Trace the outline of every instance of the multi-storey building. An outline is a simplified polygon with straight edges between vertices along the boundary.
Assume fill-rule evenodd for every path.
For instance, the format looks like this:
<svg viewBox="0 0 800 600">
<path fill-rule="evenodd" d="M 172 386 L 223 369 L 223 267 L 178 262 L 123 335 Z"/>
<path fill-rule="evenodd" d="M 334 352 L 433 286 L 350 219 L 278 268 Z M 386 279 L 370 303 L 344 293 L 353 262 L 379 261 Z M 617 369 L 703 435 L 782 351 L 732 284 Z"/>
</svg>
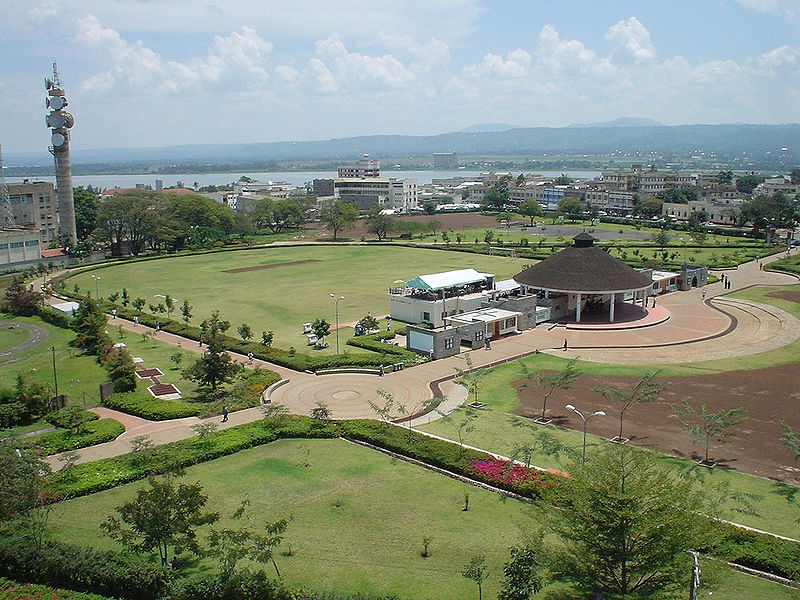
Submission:
<svg viewBox="0 0 800 600">
<path fill-rule="evenodd" d="M 632 165 L 630 171 L 601 172 L 601 184 L 605 189 L 638 192 L 643 195 L 650 196 L 674 188 L 684 188 L 694 186 L 696 181 L 694 175 L 681 173 L 677 171 L 644 171 L 641 165 Z"/>
<path fill-rule="evenodd" d="M 662 206 L 662 214 L 673 218 L 679 221 L 687 221 L 693 212 L 703 211 L 707 214 L 709 222 L 720 225 L 735 225 L 738 211 L 743 201 L 735 198 L 716 198 L 709 200 L 703 200 L 691 201 L 687 204 L 671 203 L 665 202 Z"/>
<path fill-rule="evenodd" d="M 439 169 L 454 169 L 458 168 L 458 155 L 454 152 L 449 152 L 445 153 L 433 153 L 433 167 Z"/>
<path fill-rule="evenodd" d="M 338 167 L 338 178 L 380 178 L 380 161 L 372 158 L 368 154 L 364 154 L 357 164 L 346 165 Z"/>
<path fill-rule="evenodd" d="M 44 248 L 58 244 L 58 217 L 56 208 L 54 184 L 47 182 L 30 182 L 26 181 L 18 184 L 8 184 L 9 196 L 16 226 L 27 229 L 34 229 L 38 232 L 40 246 Z"/>
<path fill-rule="evenodd" d="M 390 209 L 404 213 L 416 210 L 419 206 L 417 183 L 416 179 L 379 178 L 371 177 L 362 177 L 360 178 L 337 178 L 334 182 L 335 197 L 352 202 L 359 210 L 365 212 L 377 205 L 384 209 Z"/>
<path fill-rule="evenodd" d="M 585 196 L 585 201 L 588 206 L 615 216 L 623 216 L 631 214 L 635 205 L 636 193 L 634 192 L 617 190 L 609 190 L 597 188 L 586 189 Z"/>
</svg>

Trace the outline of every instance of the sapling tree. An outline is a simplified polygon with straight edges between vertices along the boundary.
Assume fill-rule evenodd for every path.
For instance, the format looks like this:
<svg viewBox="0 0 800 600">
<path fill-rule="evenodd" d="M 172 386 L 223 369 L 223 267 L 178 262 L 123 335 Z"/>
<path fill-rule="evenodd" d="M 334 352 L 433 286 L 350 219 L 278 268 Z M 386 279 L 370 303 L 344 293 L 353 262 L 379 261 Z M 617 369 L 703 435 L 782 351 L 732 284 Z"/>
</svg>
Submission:
<svg viewBox="0 0 800 600">
<path fill-rule="evenodd" d="M 272 330 L 268 331 L 262 332 L 261 339 L 261 345 L 267 347 L 271 346 L 274 339 L 274 332 Z"/>
<path fill-rule="evenodd" d="M 468 563 L 464 567 L 462 571 L 462 576 L 467 579 L 472 580 L 477 585 L 479 593 L 479 600 L 482 600 L 482 585 L 488 576 L 488 568 L 485 563 L 485 557 L 478 555 L 472 557 Z"/>
<path fill-rule="evenodd" d="M 312 325 L 312 331 L 317 337 L 320 342 L 329 335 L 330 331 L 330 324 L 324 319 L 316 318 Z"/>
<path fill-rule="evenodd" d="M 239 336 L 242 340 L 246 342 L 250 340 L 253 336 L 252 330 L 251 330 L 250 326 L 243 322 L 237 329 Z"/>
<path fill-rule="evenodd" d="M 703 464 L 710 465 L 709 452 L 712 441 L 721 442 L 727 439 L 733 435 L 733 428 L 745 420 L 743 407 L 713 412 L 709 412 L 704 402 L 698 409 L 690 405 L 687 400 L 683 398 L 683 407 L 672 407 L 674 415 L 683 426 L 685 431 L 694 437 L 694 442 L 705 449 Z"/>
<path fill-rule="evenodd" d="M 138 297 L 132 301 L 132 305 L 138 315 L 140 316 L 147 302 L 142 298 Z"/>
<path fill-rule="evenodd" d="M 181 309 L 182 319 L 187 326 L 189 322 L 192 317 L 192 311 L 191 313 L 193 307 L 189 304 L 188 300 L 184 300 Z"/>
<path fill-rule="evenodd" d="M 491 369 L 475 369 L 469 353 L 465 353 L 464 358 L 467 368 L 463 370 L 457 367 L 454 368 L 456 372 L 458 382 L 467 387 L 468 397 L 472 398 L 471 403 L 477 405 L 479 401 L 480 383 L 482 379 L 491 373 Z"/>
<path fill-rule="evenodd" d="M 615 441 L 623 441 L 623 420 L 626 412 L 637 404 L 648 403 L 656 400 L 666 391 L 666 386 L 661 382 L 655 381 L 658 372 L 644 374 L 630 389 L 623 389 L 612 386 L 592 387 L 593 391 L 600 393 L 605 399 L 611 403 L 619 414 L 619 430 Z"/>
<path fill-rule="evenodd" d="M 328 406 L 324 402 L 317 401 L 314 408 L 310 409 L 309 416 L 313 419 L 324 421 L 330 420 L 331 416 L 331 412 Z"/>
<path fill-rule="evenodd" d="M 391 412 L 394 405 L 395 404 L 394 399 L 391 393 L 382 389 L 377 389 L 376 392 L 380 398 L 384 401 L 383 404 L 377 404 L 369 400 L 368 404 L 371 410 L 377 415 L 379 420 L 385 423 L 386 430 L 388 429 L 391 418 Z"/>
<path fill-rule="evenodd" d="M 556 389 L 565 390 L 570 389 L 572 385 L 580 376 L 580 372 L 577 368 L 577 358 L 573 358 L 566 364 L 562 370 L 554 372 L 546 372 L 542 370 L 531 371 L 524 360 L 520 360 L 520 365 L 524 378 L 530 382 L 522 385 L 520 389 L 530 386 L 539 392 L 542 399 L 542 409 L 539 420 L 545 422 L 550 422 L 546 417 L 547 411 L 547 403 L 549 398 Z"/>
</svg>

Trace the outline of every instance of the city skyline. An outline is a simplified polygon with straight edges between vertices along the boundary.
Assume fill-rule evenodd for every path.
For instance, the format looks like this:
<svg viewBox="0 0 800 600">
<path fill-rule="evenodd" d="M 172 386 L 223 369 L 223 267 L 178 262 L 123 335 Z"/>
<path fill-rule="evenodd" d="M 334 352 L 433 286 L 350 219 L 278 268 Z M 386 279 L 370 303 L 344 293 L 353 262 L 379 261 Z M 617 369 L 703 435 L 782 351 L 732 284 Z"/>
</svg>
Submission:
<svg viewBox="0 0 800 600">
<path fill-rule="evenodd" d="M 797 123 L 800 97 L 800 10 L 784 0 L 726 0 L 670 3 L 592 3 L 443 1 L 431 6 L 421 2 L 295 2 L 289 8 L 282 3 L 224 2 L 199 6 L 183 1 L 49 1 L 20 4 L 0 0 L 5 19 L 0 26 L 7 41 L 0 59 L 0 142 L 9 153 L 36 151 L 48 146 L 42 81 L 56 59 L 78 123 L 73 133 L 75 148 L 97 148 L 308 140 L 378 134 L 427 135 L 455 131 L 480 123 L 502 122 L 518 126 L 559 126 L 629 117 L 654 119 L 668 125 L 691 123 Z"/>
</svg>

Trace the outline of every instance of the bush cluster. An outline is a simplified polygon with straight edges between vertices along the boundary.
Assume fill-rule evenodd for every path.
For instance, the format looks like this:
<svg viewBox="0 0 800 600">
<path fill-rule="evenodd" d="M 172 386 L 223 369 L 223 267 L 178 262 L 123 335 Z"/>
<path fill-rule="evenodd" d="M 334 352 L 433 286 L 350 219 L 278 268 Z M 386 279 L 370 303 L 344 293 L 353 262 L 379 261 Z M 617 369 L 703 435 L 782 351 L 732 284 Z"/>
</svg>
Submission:
<svg viewBox="0 0 800 600">
<path fill-rule="evenodd" d="M 116 393 L 108 396 L 102 401 L 102 405 L 108 408 L 153 421 L 159 421 L 189 417 L 199 415 L 201 411 L 199 406 L 151 397 L 148 392 L 137 391 L 130 393 Z"/>
<path fill-rule="evenodd" d="M 800 544 L 751 531 L 742 529 L 732 525 L 723 523 L 715 523 L 714 527 L 719 534 L 715 536 L 716 542 L 712 547 L 706 550 L 713 555 L 736 564 L 766 572 L 796 581 L 800 580 Z"/>
<path fill-rule="evenodd" d="M 74 433 L 68 429 L 63 429 L 52 432 L 45 433 L 30 439 L 28 445 L 37 447 L 49 455 L 70 450 L 74 450 L 112 441 L 125 432 L 125 426 L 113 419 L 99 419 L 83 425 Z"/>
<path fill-rule="evenodd" d="M 346 344 L 372 351 L 383 356 L 382 364 L 386 365 L 392 363 L 402 362 L 406 364 L 413 364 L 417 359 L 417 355 L 413 352 L 401 347 L 385 343 L 384 340 L 391 340 L 395 338 L 397 334 L 394 330 L 392 331 L 375 333 L 351 338 L 347 340 Z"/>
<path fill-rule="evenodd" d="M 77 592 L 71 590 L 57 589 L 42 585 L 26 583 L 20 583 L 4 578 L 0 578 L 0 597 L 3 600 L 30 600 L 34 599 L 49 600 L 107 600 L 107 597 L 89 593 Z"/>
<path fill-rule="evenodd" d="M 64 407 L 45 416 L 45 421 L 56 427 L 67 429 L 71 428 L 74 421 L 79 420 L 84 423 L 99 419 L 98 415 L 90 411 L 83 409 L 77 409 Z"/>
<path fill-rule="evenodd" d="M 154 600 L 163 597 L 169 579 L 168 570 L 133 557 L 113 552 L 102 552 L 90 548 L 50 542 L 38 549 L 28 538 L 8 537 L 0 539 L 0 576 L 15 580 L 41 584 L 83 592 L 91 592 L 102 595 L 127 600 Z"/>
</svg>

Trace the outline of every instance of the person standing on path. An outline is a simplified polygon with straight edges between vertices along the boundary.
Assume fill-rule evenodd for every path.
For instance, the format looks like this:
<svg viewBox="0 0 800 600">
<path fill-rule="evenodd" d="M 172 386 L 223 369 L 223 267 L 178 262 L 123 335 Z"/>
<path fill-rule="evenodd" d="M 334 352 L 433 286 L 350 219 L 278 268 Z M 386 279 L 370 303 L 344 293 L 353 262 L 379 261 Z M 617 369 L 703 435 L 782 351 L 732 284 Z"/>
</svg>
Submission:
<svg viewBox="0 0 800 600">
<path fill-rule="evenodd" d="M 220 422 L 224 423 L 228 421 L 228 410 L 227 406 L 223 406 L 222 411 L 222 421 Z"/>
<path fill-rule="evenodd" d="M 566 337 L 564 340 L 563 349 L 563 351 L 567 351 L 568 349 L 568 341 Z"/>
<path fill-rule="evenodd" d="M 707 294 L 707 290 L 705 289 L 703 289 L 701 293 L 702 298 L 703 300 L 705 299 Z"/>
</svg>

